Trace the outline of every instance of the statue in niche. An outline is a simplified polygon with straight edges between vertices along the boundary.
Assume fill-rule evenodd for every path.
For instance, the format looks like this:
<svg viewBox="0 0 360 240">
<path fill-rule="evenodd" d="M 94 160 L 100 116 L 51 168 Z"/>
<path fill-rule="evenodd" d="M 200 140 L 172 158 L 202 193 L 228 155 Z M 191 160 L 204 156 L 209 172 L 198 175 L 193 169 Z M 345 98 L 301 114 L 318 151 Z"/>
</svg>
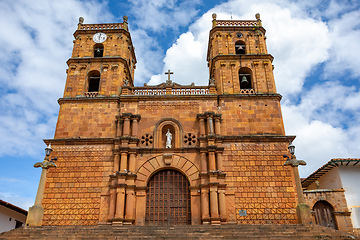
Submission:
<svg viewBox="0 0 360 240">
<path fill-rule="evenodd" d="M 166 139 L 167 137 L 166 142 L 166 148 L 171 148 L 172 147 L 171 144 L 172 139 L 172 135 L 170 131 L 170 130 L 169 128 L 166 134 Z"/>
</svg>

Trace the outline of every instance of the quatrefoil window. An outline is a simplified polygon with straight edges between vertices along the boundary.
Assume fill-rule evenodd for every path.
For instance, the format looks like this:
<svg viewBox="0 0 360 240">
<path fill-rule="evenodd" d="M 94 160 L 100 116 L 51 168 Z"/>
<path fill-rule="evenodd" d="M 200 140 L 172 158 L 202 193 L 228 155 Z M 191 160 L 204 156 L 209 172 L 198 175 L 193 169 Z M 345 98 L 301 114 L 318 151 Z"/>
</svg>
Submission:
<svg viewBox="0 0 360 240">
<path fill-rule="evenodd" d="M 143 146 L 151 146 L 153 142 L 153 136 L 149 134 L 146 134 L 142 136 L 140 141 Z"/>
<path fill-rule="evenodd" d="M 195 135 L 191 133 L 188 133 L 184 135 L 184 143 L 188 145 L 188 146 L 192 146 L 195 145 L 196 141 L 196 137 Z"/>
</svg>

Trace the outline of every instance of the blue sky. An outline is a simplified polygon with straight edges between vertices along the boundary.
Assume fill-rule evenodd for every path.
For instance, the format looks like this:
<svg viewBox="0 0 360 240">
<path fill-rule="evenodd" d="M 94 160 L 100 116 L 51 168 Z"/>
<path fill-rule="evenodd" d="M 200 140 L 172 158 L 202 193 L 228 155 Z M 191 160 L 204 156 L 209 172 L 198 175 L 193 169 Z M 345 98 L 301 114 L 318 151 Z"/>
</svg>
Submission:
<svg viewBox="0 0 360 240">
<path fill-rule="evenodd" d="M 71 55 L 73 36 L 80 16 L 85 17 L 85 23 L 121 22 L 124 15 L 129 16 L 129 26 L 138 60 L 135 78 L 136 85 L 157 84 L 166 80 L 165 70 L 170 69 L 174 72 L 171 79 L 181 84 L 208 85 L 208 72 L 206 62 L 206 51 L 212 13 L 216 12 L 219 19 L 255 19 L 255 13 L 259 12 L 266 30 L 268 51 L 274 56 L 274 73 L 278 92 L 283 95 L 282 108 L 287 135 L 297 135 L 295 143 L 297 157 L 306 161 L 308 165 L 300 169 L 301 177 L 307 176 L 332 158 L 347 157 L 360 157 L 360 123 L 359 119 L 360 99 L 359 87 L 360 65 L 358 58 L 360 51 L 360 2 L 356 0 L 295 0 L 230 0 L 226 1 L 202 0 L 181 0 L 84 1 L 76 0 L 48 1 L 2 0 L 0 5 L 0 23 L 2 30 L 0 41 L 0 162 L 0 198 L 27 209 L 34 202 L 41 170 L 33 168 L 33 164 L 43 160 L 45 145 L 41 139 L 53 138 L 59 107 L 56 100 L 62 96 L 66 78 L 67 60 Z"/>
</svg>

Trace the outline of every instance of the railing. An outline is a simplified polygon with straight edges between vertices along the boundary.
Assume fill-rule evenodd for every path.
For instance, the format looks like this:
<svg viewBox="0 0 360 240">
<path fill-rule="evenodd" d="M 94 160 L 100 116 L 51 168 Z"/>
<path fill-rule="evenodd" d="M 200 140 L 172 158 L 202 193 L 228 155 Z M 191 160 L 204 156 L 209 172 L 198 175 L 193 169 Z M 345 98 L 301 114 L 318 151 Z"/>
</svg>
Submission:
<svg viewBox="0 0 360 240">
<path fill-rule="evenodd" d="M 257 26 L 257 21 L 251 20 L 246 21 L 236 20 L 216 20 L 216 26 L 248 26 L 252 27 Z"/>
<path fill-rule="evenodd" d="M 98 93 L 99 92 L 85 92 L 85 96 L 88 97 L 97 97 Z"/>
<path fill-rule="evenodd" d="M 165 95 L 166 93 L 166 89 L 152 89 L 144 88 L 146 89 L 140 88 L 133 88 L 132 90 L 132 94 L 135 95 Z"/>
<path fill-rule="evenodd" d="M 255 93 L 254 89 L 241 89 L 240 92 L 240 94 L 255 94 Z"/>
<path fill-rule="evenodd" d="M 131 89 L 131 94 L 134 95 L 164 95 L 168 94 L 173 95 L 205 95 L 210 93 L 209 88 L 207 87 L 198 87 L 180 88 L 176 87 L 164 88 L 152 88 L 140 87 L 136 87 Z"/>
<path fill-rule="evenodd" d="M 122 29 L 123 27 L 123 23 L 110 23 L 108 24 L 82 24 L 79 26 L 79 30 L 90 30 L 113 29 Z"/>
</svg>

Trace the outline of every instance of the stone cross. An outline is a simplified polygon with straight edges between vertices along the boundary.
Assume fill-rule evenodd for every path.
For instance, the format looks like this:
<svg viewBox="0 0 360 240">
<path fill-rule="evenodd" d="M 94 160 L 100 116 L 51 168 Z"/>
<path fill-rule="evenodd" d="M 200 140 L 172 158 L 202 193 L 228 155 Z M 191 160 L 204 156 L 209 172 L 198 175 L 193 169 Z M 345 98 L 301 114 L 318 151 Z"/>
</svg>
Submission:
<svg viewBox="0 0 360 240">
<path fill-rule="evenodd" d="M 171 82 L 170 78 L 170 74 L 173 74 L 173 71 L 172 73 L 169 69 L 167 72 L 164 73 L 168 75 L 168 79 L 167 82 Z"/>
</svg>

